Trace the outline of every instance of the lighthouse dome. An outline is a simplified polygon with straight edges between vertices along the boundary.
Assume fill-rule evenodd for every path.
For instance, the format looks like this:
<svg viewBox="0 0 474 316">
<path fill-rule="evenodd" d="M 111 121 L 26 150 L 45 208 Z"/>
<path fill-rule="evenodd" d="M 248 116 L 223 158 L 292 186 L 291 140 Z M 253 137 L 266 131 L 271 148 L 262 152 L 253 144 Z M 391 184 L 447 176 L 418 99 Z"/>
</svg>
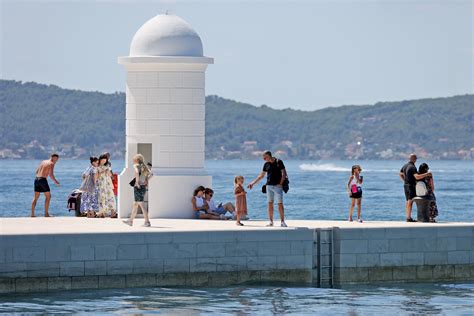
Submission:
<svg viewBox="0 0 474 316">
<path fill-rule="evenodd" d="M 196 31 L 184 20 L 176 15 L 160 14 L 147 21 L 136 33 L 132 40 L 130 48 L 130 56 L 174 56 L 197 57 L 203 57 L 203 51 L 202 42 Z"/>
</svg>

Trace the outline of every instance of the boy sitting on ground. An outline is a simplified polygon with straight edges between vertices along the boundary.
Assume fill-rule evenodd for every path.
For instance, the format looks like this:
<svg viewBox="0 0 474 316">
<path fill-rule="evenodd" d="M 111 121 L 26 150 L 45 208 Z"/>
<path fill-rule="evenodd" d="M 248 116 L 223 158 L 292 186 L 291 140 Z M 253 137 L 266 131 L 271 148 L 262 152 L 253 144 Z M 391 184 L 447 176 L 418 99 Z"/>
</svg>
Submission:
<svg viewBox="0 0 474 316">
<path fill-rule="evenodd" d="M 205 199 L 209 207 L 209 211 L 220 214 L 223 214 L 230 219 L 230 218 L 235 219 L 235 206 L 230 202 L 224 204 L 220 202 L 217 206 L 213 199 L 214 191 L 210 188 L 206 188 L 205 191 Z M 246 215 L 245 217 L 241 219 L 248 219 Z"/>
</svg>

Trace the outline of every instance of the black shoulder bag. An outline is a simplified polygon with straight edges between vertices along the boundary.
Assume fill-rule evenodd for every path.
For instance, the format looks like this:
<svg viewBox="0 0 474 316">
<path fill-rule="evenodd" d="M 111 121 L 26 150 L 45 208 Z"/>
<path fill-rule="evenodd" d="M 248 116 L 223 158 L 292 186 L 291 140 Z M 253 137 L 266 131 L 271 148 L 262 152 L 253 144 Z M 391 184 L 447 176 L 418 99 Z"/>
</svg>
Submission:
<svg viewBox="0 0 474 316">
<path fill-rule="evenodd" d="M 136 183 L 136 178 L 134 177 L 129 183 L 130 186 L 134 187 Z M 141 175 L 141 169 L 140 167 L 139 174 L 139 178 Z"/>
</svg>

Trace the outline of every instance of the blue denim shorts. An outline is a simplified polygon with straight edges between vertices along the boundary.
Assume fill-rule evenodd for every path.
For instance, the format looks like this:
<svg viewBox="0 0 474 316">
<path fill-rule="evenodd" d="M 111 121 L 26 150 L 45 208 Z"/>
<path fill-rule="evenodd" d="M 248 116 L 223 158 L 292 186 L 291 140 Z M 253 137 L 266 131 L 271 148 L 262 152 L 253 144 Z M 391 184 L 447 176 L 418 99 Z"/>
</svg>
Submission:
<svg viewBox="0 0 474 316">
<path fill-rule="evenodd" d="M 134 201 L 137 202 L 142 202 L 144 201 L 144 197 L 147 190 L 147 187 L 143 185 L 138 188 L 134 186 Z"/>
<path fill-rule="evenodd" d="M 281 204 L 279 203 L 283 203 L 283 191 L 282 187 L 273 185 L 268 185 L 266 186 L 267 194 L 267 202 L 274 202 L 275 199 L 276 201 L 276 203 Z"/>
<path fill-rule="evenodd" d="M 219 207 L 215 210 L 212 212 L 219 214 L 225 214 L 227 211 L 223 208 L 225 207 L 221 206 Z"/>
<path fill-rule="evenodd" d="M 195 217 L 196 219 L 200 219 L 200 215 L 202 214 L 206 214 L 207 213 L 203 210 L 198 210 L 200 211 L 195 211 Z"/>
</svg>

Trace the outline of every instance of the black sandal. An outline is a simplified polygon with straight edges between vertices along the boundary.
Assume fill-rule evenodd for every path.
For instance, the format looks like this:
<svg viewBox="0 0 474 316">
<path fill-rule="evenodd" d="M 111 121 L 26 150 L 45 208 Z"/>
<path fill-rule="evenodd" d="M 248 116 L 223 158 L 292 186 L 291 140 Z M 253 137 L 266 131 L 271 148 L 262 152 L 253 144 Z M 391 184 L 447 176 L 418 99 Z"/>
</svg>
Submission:
<svg viewBox="0 0 474 316">
<path fill-rule="evenodd" d="M 412 218 L 408 218 L 407 217 L 406 222 L 418 222 Z"/>
</svg>

